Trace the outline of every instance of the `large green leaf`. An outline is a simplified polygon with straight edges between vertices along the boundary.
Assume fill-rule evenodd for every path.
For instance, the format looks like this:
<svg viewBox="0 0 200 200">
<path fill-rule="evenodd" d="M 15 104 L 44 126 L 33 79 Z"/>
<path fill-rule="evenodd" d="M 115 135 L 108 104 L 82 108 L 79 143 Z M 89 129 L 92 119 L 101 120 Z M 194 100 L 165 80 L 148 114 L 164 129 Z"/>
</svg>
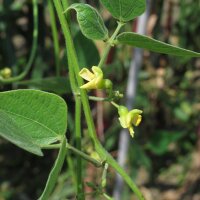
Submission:
<svg viewBox="0 0 200 200">
<path fill-rule="evenodd" d="M 0 120 L 4 123 L 0 127 L 1 128 L 0 132 L 3 132 L 6 134 L 10 141 L 16 144 L 15 139 L 20 140 L 21 136 L 23 136 L 31 139 L 32 143 L 40 147 L 50 144 L 59 140 L 62 138 L 66 131 L 67 125 L 67 108 L 66 104 L 64 100 L 58 96 L 53 94 L 44 92 L 37 90 L 13 90 L 15 91 L 4 92 L 0 93 L 0 109 L 1 113 L 6 113 L 0 118 L 5 118 L 12 119 L 13 124 L 11 128 L 12 132 L 7 131 L 6 133 L 4 131 L 3 127 L 7 127 L 11 126 L 9 122 L 12 120 L 5 121 L 7 120 Z M 25 149 L 26 143 L 23 139 L 17 145 Z M 16 129 L 16 132 L 13 127 L 19 127 L 20 130 Z M 21 134 L 18 133 L 22 130 Z"/>
<path fill-rule="evenodd" d="M 104 24 L 104 23 L 101 17 L 97 11 L 96 9 L 95 9 L 91 6 L 87 4 L 79 3 L 74 3 L 76 4 L 72 4 L 67 10 L 68 11 L 72 9 L 74 9 L 77 13 L 77 19 L 81 30 L 83 34 L 84 35 L 88 38 L 94 40 L 104 40 L 108 38 L 108 31 Z"/>
<path fill-rule="evenodd" d="M 43 155 L 40 148 L 37 144 L 34 144 L 29 136 L 24 133 L 23 129 L 21 129 L 7 113 L 3 111 L 0 111 L 0 136 L 16 145 L 21 148 L 35 154 L 40 156 Z"/>
<path fill-rule="evenodd" d="M 198 57 L 200 57 L 200 53 L 195 52 L 171 45 L 145 36 L 130 32 L 126 32 L 119 35 L 118 36 L 116 42 L 117 43 L 129 45 L 140 48 L 143 48 L 152 51 L 156 52 L 161 53 L 178 56 Z"/>
<path fill-rule="evenodd" d="M 146 8 L 146 0 L 100 0 L 103 5 L 108 9 L 113 16 L 114 17 L 118 19 L 123 22 L 126 22 L 131 20 L 135 18 L 143 13 L 145 13 L 144 12 Z"/>
<path fill-rule="evenodd" d="M 49 77 L 47 78 L 42 78 L 34 79 L 23 81 L 18 82 L 15 84 L 22 86 L 27 86 L 31 88 L 32 89 L 39 89 L 45 91 L 52 92 L 58 94 L 62 94 L 71 93 L 70 85 L 69 80 L 67 77 Z"/>
</svg>

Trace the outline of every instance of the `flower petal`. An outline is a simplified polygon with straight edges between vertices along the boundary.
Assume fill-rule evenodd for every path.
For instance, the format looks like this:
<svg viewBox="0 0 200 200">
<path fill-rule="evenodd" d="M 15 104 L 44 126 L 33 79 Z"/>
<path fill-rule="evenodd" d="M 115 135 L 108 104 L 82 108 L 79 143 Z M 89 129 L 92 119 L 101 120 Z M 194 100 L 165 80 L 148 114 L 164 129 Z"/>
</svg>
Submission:
<svg viewBox="0 0 200 200">
<path fill-rule="evenodd" d="M 126 114 L 127 124 L 131 125 L 132 123 L 133 118 L 133 114 L 130 112 L 128 112 L 127 116 Z"/>
<path fill-rule="evenodd" d="M 142 117 L 141 115 L 137 115 L 137 114 L 133 117 L 133 121 L 132 121 L 135 126 L 137 126 L 141 123 Z"/>
<path fill-rule="evenodd" d="M 88 81 L 90 81 L 94 79 L 95 77 L 95 75 L 86 68 L 84 68 L 79 72 L 79 76 L 80 76 L 84 79 Z"/>
<path fill-rule="evenodd" d="M 89 82 L 85 84 L 80 87 L 82 89 L 90 89 L 88 90 L 93 89 L 98 89 L 96 88 L 95 79 L 91 81 L 89 81 Z"/>
<path fill-rule="evenodd" d="M 102 89 L 104 86 L 103 82 L 104 84 L 102 77 L 97 77 L 93 80 L 95 80 L 95 84 L 97 89 Z"/>
<path fill-rule="evenodd" d="M 92 69 L 93 72 L 95 76 L 95 84 L 96 84 L 98 89 L 101 89 L 101 85 L 103 78 L 103 74 L 102 70 L 98 67 L 97 66 L 93 66 Z"/>
<path fill-rule="evenodd" d="M 124 128 L 128 128 L 128 126 L 126 122 L 126 117 L 122 116 L 119 118 L 118 118 L 122 127 Z"/>
<path fill-rule="evenodd" d="M 134 131 L 132 126 L 131 126 L 127 129 L 129 129 L 130 134 L 133 139 L 134 136 Z"/>
<path fill-rule="evenodd" d="M 119 106 L 118 108 L 118 112 L 120 117 L 122 116 L 126 116 L 129 112 L 127 108 L 128 107 L 123 106 Z"/>
<path fill-rule="evenodd" d="M 93 66 L 92 69 L 93 73 L 97 76 L 103 76 L 103 72 L 102 72 L 101 68 L 97 67 L 98 66 Z"/>
<path fill-rule="evenodd" d="M 129 112 L 132 114 L 142 114 L 143 112 L 143 111 L 138 109 L 134 109 Z"/>
</svg>

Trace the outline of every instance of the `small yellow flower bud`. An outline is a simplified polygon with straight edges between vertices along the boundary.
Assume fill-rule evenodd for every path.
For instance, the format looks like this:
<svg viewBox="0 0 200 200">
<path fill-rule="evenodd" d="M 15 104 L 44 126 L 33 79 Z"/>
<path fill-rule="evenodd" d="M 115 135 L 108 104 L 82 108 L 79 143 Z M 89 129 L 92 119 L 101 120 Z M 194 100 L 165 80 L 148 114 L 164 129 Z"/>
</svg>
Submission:
<svg viewBox="0 0 200 200">
<path fill-rule="evenodd" d="M 11 77 L 12 73 L 11 69 L 7 67 L 1 70 L 0 71 L 0 75 L 5 79 L 7 79 Z"/>
<path fill-rule="evenodd" d="M 112 89 L 112 85 L 113 87 L 112 81 L 111 81 L 108 79 L 104 79 L 104 88 L 107 89 Z"/>
</svg>

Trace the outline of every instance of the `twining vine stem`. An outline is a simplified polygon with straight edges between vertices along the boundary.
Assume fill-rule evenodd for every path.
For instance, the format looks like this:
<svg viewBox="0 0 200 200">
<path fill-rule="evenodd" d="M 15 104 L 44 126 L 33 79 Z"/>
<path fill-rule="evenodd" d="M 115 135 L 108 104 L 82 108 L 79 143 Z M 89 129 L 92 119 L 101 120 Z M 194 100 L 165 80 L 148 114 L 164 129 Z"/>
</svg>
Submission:
<svg viewBox="0 0 200 200">
<path fill-rule="evenodd" d="M 60 70 L 61 68 L 60 64 L 61 66 L 59 55 L 60 49 L 59 42 L 58 31 L 56 25 L 56 20 L 55 15 L 54 8 L 52 0 L 48 0 L 48 6 L 50 17 L 50 21 L 52 33 L 53 40 L 54 52 L 55 61 L 56 69 L 56 75 L 57 77 L 60 76 Z"/>
<path fill-rule="evenodd" d="M 77 155 L 81 156 L 80 157 L 94 165 L 95 167 L 99 168 L 103 166 L 103 164 L 99 161 L 86 154 L 78 149 L 74 147 L 68 143 L 66 143 L 66 149 L 70 150 L 71 151 Z M 59 149 L 61 146 L 61 144 L 52 144 L 54 145 L 43 146 L 42 149 Z"/>
<path fill-rule="evenodd" d="M 26 65 L 23 72 L 17 76 L 6 79 L 1 78 L 0 81 L 0 83 L 7 84 L 9 84 L 18 81 L 22 80 L 28 73 L 30 70 L 33 63 L 34 59 L 36 55 L 36 53 L 38 42 L 38 11 L 37 0 L 32 0 L 33 4 L 33 40 L 31 50 L 30 56 Z"/>
<path fill-rule="evenodd" d="M 81 153 L 82 148 L 81 147 L 81 108 L 81 100 L 79 96 L 75 95 L 74 96 L 75 98 L 75 137 L 76 147 Z M 79 198 L 78 196 L 78 200 L 85 200 L 84 193 L 83 183 L 82 178 L 82 160 L 80 155 L 78 154 L 77 153 L 76 166 L 76 179 L 77 185 L 76 183 L 77 188 L 77 192 L 78 194 L 82 193 L 83 195 L 82 194 Z M 70 75 L 71 88 L 73 92 L 73 94 L 75 94 L 78 89 L 77 81 L 75 79 L 74 73 L 72 69 L 73 67 L 73 63 L 71 63 L 71 59 L 68 59 L 68 65 L 70 69 L 69 75 Z M 69 5 L 68 0 L 61 0 L 63 9 L 64 11 Z M 68 57 L 70 55 L 67 50 Z M 67 16 L 64 16 L 66 21 Z"/>
</svg>

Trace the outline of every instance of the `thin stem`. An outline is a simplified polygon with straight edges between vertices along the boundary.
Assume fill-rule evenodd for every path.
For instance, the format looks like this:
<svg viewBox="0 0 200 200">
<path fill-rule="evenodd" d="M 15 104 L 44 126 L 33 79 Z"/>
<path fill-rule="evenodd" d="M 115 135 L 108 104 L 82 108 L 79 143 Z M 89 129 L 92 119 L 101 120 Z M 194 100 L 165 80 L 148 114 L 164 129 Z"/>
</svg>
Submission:
<svg viewBox="0 0 200 200">
<path fill-rule="evenodd" d="M 106 98 L 93 96 L 88 96 L 89 100 L 96 101 L 109 101 L 110 99 L 111 98 Z"/>
<path fill-rule="evenodd" d="M 81 102 L 79 98 L 79 97 L 76 96 L 75 99 L 75 133 L 76 147 L 80 152 L 81 150 Z M 82 161 L 80 156 L 78 154 L 77 159 L 77 163 L 76 167 L 77 173 L 77 194 L 82 193 L 84 192 L 82 182 Z M 81 199 L 80 200 L 84 199 L 84 196 L 83 196 L 79 198 Z"/>
<path fill-rule="evenodd" d="M 103 196 L 108 200 L 115 200 L 109 196 L 105 193 L 103 193 Z"/>
<path fill-rule="evenodd" d="M 121 30 L 122 26 L 124 26 L 124 23 L 120 22 L 118 22 L 118 25 L 116 29 L 111 37 L 108 41 L 107 47 L 105 49 L 101 59 L 98 65 L 98 67 L 102 68 L 104 64 L 106 61 L 108 55 L 112 46 L 113 46 L 113 43 L 116 37 L 120 30 Z"/>
<path fill-rule="evenodd" d="M 68 63 L 69 75 L 70 83 L 72 91 L 75 96 L 75 101 L 76 99 L 76 95 L 75 95 L 78 91 L 79 89 L 77 85 L 76 79 L 73 71 L 73 63 L 72 59 L 68 59 Z M 66 10 L 69 5 L 68 0 L 61 0 L 62 4 L 58 4 L 60 5 L 57 8 L 57 9 L 62 10 L 62 6 L 63 4 L 63 11 L 65 8 Z M 62 15 L 61 18 L 62 18 L 64 22 L 68 20 L 69 20 L 67 15 Z M 69 58 L 71 56 L 69 51 L 67 51 L 67 57 Z M 66 41 L 66 48 L 68 44 L 67 43 Z"/>
<path fill-rule="evenodd" d="M 32 0 L 33 4 L 33 42 L 32 44 L 30 56 L 26 65 L 23 72 L 20 74 L 18 76 L 6 79 L 0 79 L 0 83 L 7 84 L 9 84 L 23 79 L 28 73 L 33 63 L 34 59 L 36 55 L 37 46 L 38 36 L 38 11 L 37 0 Z"/>
<path fill-rule="evenodd" d="M 63 14 L 63 11 L 62 6 L 60 0 L 54 0 L 54 4 L 56 8 L 57 12 L 65 38 L 66 46 L 68 54 L 68 62 L 70 63 L 69 67 L 69 71 L 74 72 L 74 75 L 78 83 L 79 88 L 82 84 L 83 86 L 83 81 L 79 75 L 79 68 L 77 56 L 75 52 L 75 50 L 71 36 L 68 24 Z M 88 123 L 88 127 L 90 136 L 94 141 L 96 137 L 96 140 L 98 140 L 96 136 L 94 131 L 95 129 L 94 123 L 90 123 L 89 121 L 93 121 L 91 117 L 91 113 L 87 96 L 86 92 L 84 90 L 80 90 L 81 99 L 83 104 L 84 112 L 86 116 L 86 119 Z"/>
<path fill-rule="evenodd" d="M 123 178 L 140 200 L 144 200 L 144 198 L 142 194 L 135 184 L 131 179 L 126 173 L 113 158 L 103 147 L 99 141 L 97 137 L 94 123 L 91 112 L 87 95 L 85 91 L 84 90 L 80 90 L 82 105 L 83 103 L 83 108 L 86 119 L 87 124 L 90 138 L 91 138 L 94 144 L 95 148 L 95 149 L 101 158 L 101 159 L 105 161 L 117 171 Z M 71 34 L 69 30 L 68 24 L 63 14 L 63 10 L 61 5 L 60 0 L 54 0 L 54 4 L 56 8 L 57 12 L 61 25 L 67 45 L 66 46 L 67 50 L 70 55 L 68 58 L 72 63 L 73 65 L 69 66 L 74 72 L 79 88 L 83 83 L 83 81 L 79 75 L 79 71 L 80 71 L 79 67 L 76 53 L 72 39 Z"/>
<path fill-rule="evenodd" d="M 74 167 L 74 163 L 73 160 L 69 154 L 69 152 L 68 150 L 66 156 L 66 160 L 68 167 L 68 169 L 71 175 L 73 184 L 74 185 L 76 186 L 77 184 L 76 179 L 76 175 L 74 169 L 75 165 Z"/>
<path fill-rule="evenodd" d="M 102 163 L 98 161 L 95 159 L 94 159 L 81 151 L 80 151 L 72 146 L 70 145 L 68 145 L 68 149 L 72 151 L 74 153 L 81 156 L 82 158 L 91 163 L 96 167 L 98 168 L 102 167 Z"/>
<path fill-rule="evenodd" d="M 76 147 L 80 152 L 81 150 L 81 102 L 80 98 L 76 95 L 75 96 L 75 133 Z M 77 166 L 76 164 L 76 169 L 77 187 L 77 194 L 82 193 L 84 194 L 84 190 L 82 182 L 82 163 L 81 156 L 78 155 L 76 160 Z M 78 90 L 76 82 L 72 68 L 73 64 L 73 62 L 71 62 L 71 59 L 68 59 L 69 72 L 70 78 L 71 87 L 74 94 Z M 62 3 L 61 8 L 63 4 L 63 10 L 65 10 L 68 6 L 69 5 L 68 0 L 61 0 Z M 84 200 L 85 198 L 83 194 L 80 198 L 78 196 L 78 200 Z M 68 56 L 70 56 L 69 54 L 68 52 Z"/>
<path fill-rule="evenodd" d="M 52 0 L 48 0 L 48 7 L 50 16 L 50 20 L 52 32 L 53 41 L 54 51 L 55 60 L 56 70 L 56 76 L 59 76 L 60 74 L 60 61 L 59 56 L 60 48 L 58 38 L 58 33 L 57 29 L 56 24 L 55 14 L 53 5 Z"/>
<path fill-rule="evenodd" d="M 69 6 L 69 0 L 61 0 L 63 6 L 63 10 L 66 10 Z"/>
<path fill-rule="evenodd" d="M 96 167 L 98 168 L 103 166 L 103 164 L 97 160 L 93 158 L 81 151 L 77 149 L 68 143 L 67 142 L 66 147 L 69 151 L 70 150 L 77 155 L 78 155 L 85 160 L 91 163 Z M 55 144 L 51 145 L 43 146 L 42 149 L 59 149 L 61 145 L 59 144 Z"/>
<path fill-rule="evenodd" d="M 106 187 L 107 181 L 107 174 L 108 166 L 110 166 L 106 163 L 105 163 L 102 175 L 101 183 L 101 187 L 104 188 Z"/>
<path fill-rule="evenodd" d="M 113 100 L 111 103 L 113 105 L 118 109 L 119 107 L 118 103 L 117 105 Z"/>
</svg>

